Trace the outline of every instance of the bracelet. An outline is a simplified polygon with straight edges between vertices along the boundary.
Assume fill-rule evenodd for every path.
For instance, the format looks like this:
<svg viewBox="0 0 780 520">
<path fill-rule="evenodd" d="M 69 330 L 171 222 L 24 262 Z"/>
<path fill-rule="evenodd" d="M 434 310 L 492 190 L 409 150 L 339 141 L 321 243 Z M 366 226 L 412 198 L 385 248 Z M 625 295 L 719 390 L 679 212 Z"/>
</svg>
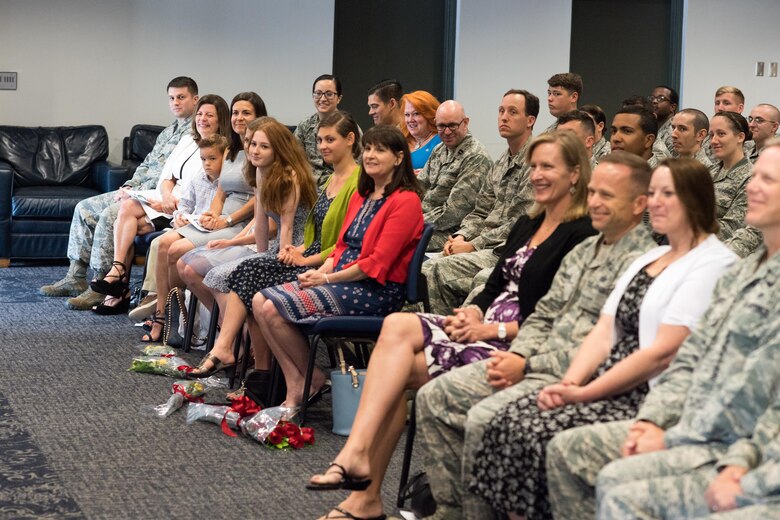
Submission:
<svg viewBox="0 0 780 520">
<path fill-rule="evenodd" d="M 328 278 L 328 277 L 327 273 L 324 273 L 325 281 L 329 284 L 330 282 Z"/>
<path fill-rule="evenodd" d="M 479 318 L 480 322 L 484 320 L 484 314 L 482 310 L 478 305 L 474 304 L 470 304 L 463 307 L 463 310 L 469 309 L 473 309 L 477 311 Z"/>
</svg>

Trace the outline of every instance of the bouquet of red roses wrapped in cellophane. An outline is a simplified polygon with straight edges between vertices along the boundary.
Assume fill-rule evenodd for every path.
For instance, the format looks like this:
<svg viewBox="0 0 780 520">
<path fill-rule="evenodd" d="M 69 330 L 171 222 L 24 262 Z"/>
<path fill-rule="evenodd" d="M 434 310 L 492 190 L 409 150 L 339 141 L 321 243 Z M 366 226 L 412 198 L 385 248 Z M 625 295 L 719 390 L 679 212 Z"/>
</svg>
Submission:
<svg viewBox="0 0 780 520">
<path fill-rule="evenodd" d="M 141 413 L 163 418 L 167 417 L 177 410 L 182 407 L 185 402 L 191 402 L 202 403 L 205 394 L 208 388 L 207 380 L 178 380 L 172 384 L 172 395 L 165 403 L 158 405 L 146 405 L 141 409 Z"/>
<path fill-rule="evenodd" d="M 185 376 L 195 369 L 187 361 L 182 358 L 169 354 L 164 354 L 157 356 L 141 356 L 133 358 L 129 371 L 133 371 L 143 373 L 150 373 L 180 378 Z"/>
<path fill-rule="evenodd" d="M 240 425 L 243 432 L 258 441 L 271 448 L 280 449 L 292 448 L 297 449 L 303 448 L 306 444 L 314 445 L 314 428 L 301 427 L 288 420 L 295 414 L 295 410 L 282 406 L 262 410 L 250 418 L 241 421 Z"/>
<path fill-rule="evenodd" d="M 211 405 L 191 402 L 188 407 L 187 416 L 187 424 L 189 425 L 198 420 L 202 421 L 211 422 L 221 425 L 222 431 L 229 436 L 235 437 L 237 435 L 231 430 L 236 430 L 240 428 L 240 423 L 243 419 L 254 415 L 260 412 L 260 406 L 247 396 L 242 396 L 232 400 L 230 405 Z"/>
</svg>

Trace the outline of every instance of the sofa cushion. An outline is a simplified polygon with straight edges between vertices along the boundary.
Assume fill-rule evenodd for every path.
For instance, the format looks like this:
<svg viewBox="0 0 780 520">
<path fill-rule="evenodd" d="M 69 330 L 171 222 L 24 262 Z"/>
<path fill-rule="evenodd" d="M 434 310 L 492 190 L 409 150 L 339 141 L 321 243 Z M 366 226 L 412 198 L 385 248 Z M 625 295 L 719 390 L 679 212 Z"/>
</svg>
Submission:
<svg viewBox="0 0 780 520">
<path fill-rule="evenodd" d="M 15 190 L 12 196 L 12 218 L 46 218 L 71 219 L 76 205 L 83 199 L 100 194 L 97 190 L 79 186 L 34 186 L 30 187 L 22 187 Z"/>
<path fill-rule="evenodd" d="M 15 186 L 64 185 L 89 185 L 89 169 L 92 164 L 106 159 L 108 155 L 108 137 L 104 127 L 97 125 L 87 125 L 74 127 L 36 127 L 0 126 L 0 160 L 10 163 L 15 173 L 14 180 Z"/>
</svg>

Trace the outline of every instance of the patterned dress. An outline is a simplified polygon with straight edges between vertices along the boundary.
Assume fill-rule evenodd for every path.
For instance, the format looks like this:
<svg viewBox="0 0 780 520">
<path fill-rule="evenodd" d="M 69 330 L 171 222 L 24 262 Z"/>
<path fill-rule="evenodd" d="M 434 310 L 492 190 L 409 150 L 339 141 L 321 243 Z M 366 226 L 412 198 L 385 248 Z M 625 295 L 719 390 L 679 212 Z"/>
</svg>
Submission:
<svg viewBox="0 0 780 520">
<path fill-rule="evenodd" d="M 529 520 L 553 518 L 548 498 L 545 465 L 546 445 L 554 435 L 564 430 L 588 424 L 625 420 L 634 417 L 648 390 L 646 383 L 623 394 L 594 402 L 572 404 L 546 411 L 539 410 L 537 403 L 538 391 L 507 405 L 494 416 L 484 434 L 481 447 L 477 453 L 468 489 L 488 501 L 496 511 L 524 514 Z M 627 287 L 619 303 L 615 318 L 618 338 L 608 357 L 597 370 L 597 376 L 601 376 L 613 366 L 639 348 L 638 332 L 640 307 L 648 288 L 654 279 L 641 269 Z"/>
<path fill-rule="evenodd" d="M 497 339 L 467 343 L 461 343 L 451 340 L 444 330 L 444 316 L 435 314 L 419 313 L 424 335 L 424 348 L 429 375 L 433 378 L 457 367 L 487 358 L 492 350 L 507 350 L 510 341 Z M 491 304 L 485 313 L 485 323 L 505 323 L 515 321 L 522 323 L 519 301 L 519 280 L 525 265 L 536 249 L 529 247 L 527 243 L 512 256 L 506 259 L 503 268 L 503 274 L 508 283 L 504 290 Z"/>
<path fill-rule="evenodd" d="M 295 280 L 298 275 L 312 268 L 308 266 L 301 266 L 287 265 L 280 262 L 274 257 L 265 255 L 247 259 L 239 264 L 237 268 L 228 276 L 227 284 L 230 290 L 236 292 L 251 313 L 252 307 L 252 299 L 259 290 Z M 303 252 L 304 257 L 318 254 L 321 250 L 321 229 L 323 221 L 334 198 L 328 199 L 324 189 L 320 194 L 313 209 L 315 229 L 315 238 L 311 245 Z"/>
<path fill-rule="evenodd" d="M 209 287 L 220 292 L 226 293 L 230 291 L 228 284 L 228 277 L 240 264 L 248 259 L 266 257 L 270 259 L 275 260 L 279 250 L 279 242 L 277 238 L 273 238 L 268 240 L 268 249 L 262 253 L 258 253 L 254 244 L 250 246 L 233 246 L 245 249 L 248 255 L 214 266 L 206 275 L 204 279 L 204 284 Z M 299 204 L 294 217 L 292 245 L 297 245 L 303 242 L 305 223 L 308 215 L 309 209 Z M 277 229 L 281 229 L 281 220 L 278 214 L 269 211 L 265 213 L 277 223 Z"/>
<path fill-rule="evenodd" d="M 326 284 L 301 290 L 298 282 L 290 282 L 264 289 L 260 291 L 265 297 L 272 301 L 279 312 L 286 320 L 296 323 L 309 323 L 317 321 L 320 317 L 337 315 L 352 316 L 383 316 L 399 310 L 405 301 L 405 289 L 404 284 L 389 281 L 384 285 L 371 278 L 352 282 Z M 366 198 L 344 236 L 347 248 L 342 254 L 334 271 L 342 270 L 343 266 L 358 259 L 362 248 L 362 240 L 372 220 L 385 202 L 386 198 L 375 200 Z"/>
</svg>

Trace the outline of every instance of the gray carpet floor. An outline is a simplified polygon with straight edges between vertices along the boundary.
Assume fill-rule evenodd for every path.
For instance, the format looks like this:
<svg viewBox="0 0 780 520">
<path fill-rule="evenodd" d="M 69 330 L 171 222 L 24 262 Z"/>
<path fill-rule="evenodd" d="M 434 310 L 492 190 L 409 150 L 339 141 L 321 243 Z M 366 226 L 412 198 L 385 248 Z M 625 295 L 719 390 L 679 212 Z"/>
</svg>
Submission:
<svg viewBox="0 0 780 520">
<path fill-rule="evenodd" d="M 297 451 L 272 451 L 245 437 L 229 438 L 215 424 L 201 423 L 186 426 L 184 409 L 165 419 L 141 415 L 142 406 L 164 403 L 170 394 L 172 378 L 127 372 L 141 333 L 126 316 L 100 317 L 90 312 L 66 311 L 63 299 L 38 296 L 38 286 L 59 279 L 66 270 L 61 266 L 13 266 L 0 270 L 0 486 L 0 518 L 262 518 L 316 518 L 343 499 L 345 492 L 308 493 L 303 487 L 309 476 L 324 469 L 346 441 L 330 432 L 330 400 L 327 396 L 312 409 L 308 425 L 315 428 L 316 445 Z M 395 502 L 404 438 L 390 466 L 384 488 L 386 514 L 397 514 Z M 202 354 L 194 353 L 188 359 L 195 365 Z"/>
</svg>

